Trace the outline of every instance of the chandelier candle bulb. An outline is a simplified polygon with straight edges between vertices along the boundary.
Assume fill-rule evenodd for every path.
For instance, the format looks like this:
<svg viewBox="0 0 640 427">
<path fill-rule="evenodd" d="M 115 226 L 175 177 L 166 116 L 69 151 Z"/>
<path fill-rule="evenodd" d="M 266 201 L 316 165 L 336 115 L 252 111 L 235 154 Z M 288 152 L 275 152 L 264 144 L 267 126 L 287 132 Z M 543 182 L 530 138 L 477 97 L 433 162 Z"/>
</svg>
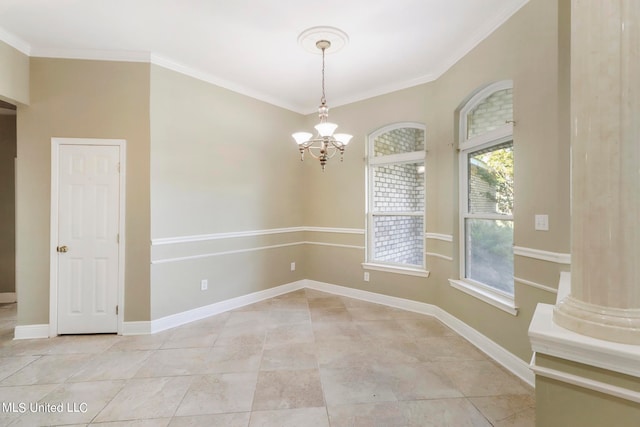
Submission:
<svg viewBox="0 0 640 427">
<path fill-rule="evenodd" d="M 330 40 L 320 39 L 315 42 L 316 47 L 322 51 L 322 91 L 321 104 L 318 109 L 318 115 L 321 122 L 315 126 L 317 134 L 314 138 L 312 133 L 304 132 L 298 132 L 291 135 L 298 145 L 299 150 L 301 154 L 301 160 L 304 160 L 304 155 L 306 151 L 313 157 L 319 160 L 323 171 L 328 160 L 333 157 L 339 152 L 342 159 L 346 146 L 353 136 L 341 133 L 333 135 L 338 125 L 327 121 L 328 119 L 329 108 L 326 102 L 325 93 L 325 51 L 332 46 Z M 303 32 L 305 39 L 311 35 L 310 30 L 316 31 L 319 29 L 315 28 Z M 346 35 L 342 42 L 346 42 Z M 337 30 L 332 32 L 333 35 Z"/>
</svg>

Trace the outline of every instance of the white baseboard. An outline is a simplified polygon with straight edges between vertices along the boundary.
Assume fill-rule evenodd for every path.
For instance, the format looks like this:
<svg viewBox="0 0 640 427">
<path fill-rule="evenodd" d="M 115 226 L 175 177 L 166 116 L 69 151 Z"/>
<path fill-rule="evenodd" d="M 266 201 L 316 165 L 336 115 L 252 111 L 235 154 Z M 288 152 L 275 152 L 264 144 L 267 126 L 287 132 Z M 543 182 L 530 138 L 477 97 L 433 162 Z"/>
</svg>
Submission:
<svg viewBox="0 0 640 427">
<path fill-rule="evenodd" d="M 5 293 L 0 293 L 0 303 L 14 303 L 17 301 L 16 298 L 16 293 L 14 292 L 3 292 Z"/>
<path fill-rule="evenodd" d="M 146 335 L 151 333 L 151 321 L 128 321 L 130 322 L 124 321 L 123 326 L 122 335 Z"/>
<path fill-rule="evenodd" d="M 456 332 L 509 371 L 531 386 L 535 386 L 535 376 L 527 363 L 468 325 L 442 309 L 434 305 L 360 290 L 311 280 L 305 280 L 305 287 L 312 289 L 362 300 L 427 315 L 433 316 Z"/>
<path fill-rule="evenodd" d="M 533 387 L 535 383 L 535 377 L 528 364 L 473 328 L 442 309 L 434 305 L 322 282 L 305 279 L 265 290 L 256 292 L 150 321 L 123 322 L 123 335 L 139 335 L 155 333 L 209 317 L 297 290 L 307 288 L 388 306 L 435 317 L 471 343 L 498 363 L 528 384 Z M 15 339 L 45 338 L 49 336 L 49 324 L 16 326 L 15 331 Z"/>
<path fill-rule="evenodd" d="M 19 325 L 15 327 L 14 332 L 14 339 L 18 340 L 25 339 L 49 338 L 49 324 L 35 324 L 33 325 Z"/>
<path fill-rule="evenodd" d="M 304 281 L 298 281 L 287 284 L 226 300 L 205 306 L 163 317 L 150 322 L 150 332 L 155 333 L 179 326 L 248 305 L 255 303 L 300 289 L 304 288 Z"/>
</svg>

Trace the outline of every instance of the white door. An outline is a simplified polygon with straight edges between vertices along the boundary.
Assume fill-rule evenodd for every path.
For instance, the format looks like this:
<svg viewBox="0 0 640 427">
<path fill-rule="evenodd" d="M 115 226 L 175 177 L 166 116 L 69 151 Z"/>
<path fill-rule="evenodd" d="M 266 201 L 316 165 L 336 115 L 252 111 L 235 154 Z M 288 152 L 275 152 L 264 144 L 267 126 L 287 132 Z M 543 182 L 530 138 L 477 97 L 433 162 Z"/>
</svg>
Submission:
<svg viewBox="0 0 640 427">
<path fill-rule="evenodd" d="M 119 260 L 119 154 L 120 146 L 83 145 L 59 145 L 58 210 L 58 313 L 57 334 L 108 333 L 117 332 L 117 315 Z"/>
</svg>

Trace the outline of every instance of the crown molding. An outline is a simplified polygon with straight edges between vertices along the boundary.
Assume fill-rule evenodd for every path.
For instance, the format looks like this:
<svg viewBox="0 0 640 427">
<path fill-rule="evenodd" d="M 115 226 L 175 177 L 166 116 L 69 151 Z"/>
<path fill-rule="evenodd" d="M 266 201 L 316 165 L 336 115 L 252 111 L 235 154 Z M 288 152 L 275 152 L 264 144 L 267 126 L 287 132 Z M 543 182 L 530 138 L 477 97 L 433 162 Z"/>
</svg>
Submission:
<svg viewBox="0 0 640 427">
<path fill-rule="evenodd" d="M 461 59 L 469 53 L 501 26 L 525 5 L 530 0 L 520 0 L 511 2 L 493 20 L 484 22 L 478 26 L 470 39 L 466 43 L 461 45 L 456 51 L 441 63 L 442 65 L 436 70 L 434 80 L 440 77 L 452 67 Z"/>
<path fill-rule="evenodd" d="M 312 111 L 306 106 L 286 102 L 281 99 L 242 85 L 237 84 L 214 75 L 161 56 L 151 52 L 144 52 L 109 50 L 48 48 L 33 46 L 20 38 L 0 27 L 0 40 L 8 44 L 28 56 L 35 57 L 114 61 L 137 62 L 148 62 L 235 92 L 299 114 L 308 115 L 316 112 L 315 105 Z M 519 0 L 510 4 L 492 20 L 479 25 L 470 40 L 442 61 L 440 66 L 435 70 L 426 74 L 361 92 L 352 96 L 334 99 L 332 103 L 334 108 L 424 84 L 436 80 L 504 23 L 523 6 L 530 0 Z"/>
<path fill-rule="evenodd" d="M 19 37 L 15 35 L 1 27 L 0 28 L 0 41 L 1 41 L 16 49 L 27 56 L 31 56 L 31 52 L 32 48 L 31 45 Z"/>
<path fill-rule="evenodd" d="M 442 65 L 435 69 L 435 71 L 414 78 L 384 86 L 380 86 L 374 89 L 362 92 L 353 96 L 333 99 L 332 104 L 334 108 L 345 105 L 406 89 L 434 81 L 439 78 L 503 24 L 525 5 L 530 0 L 519 0 L 508 5 L 494 20 L 485 22 L 478 26 L 472 37 L 464 44 L 441 62 Z M 306 110 L 305 114 L 310 114 L 315 113 L 315 110 Z"/>
<path fill-rule="evenodd" d="M 167 58 L 151 53 L 150 58 L 151 63 L 162 67 L 197 79 L 252 98 L 279 107 L 301 114 L 303 114 L 304 108 L 298 105 L 288 103 L 278 98 L 270 96 L 242 85 L 237 84 L 189 66 L 184 65 Z"/>
<path fill-rule="evenodd" d="M 44 48 L 32 47 L 30 56 L 35 57 L 69 59 L 89 60 L 110 61 L 133 62 L 150 62 L 150 53 L 138 51 L 110 50 L 88 49 L 71 49 L 49 48 Z"/>
</svg>

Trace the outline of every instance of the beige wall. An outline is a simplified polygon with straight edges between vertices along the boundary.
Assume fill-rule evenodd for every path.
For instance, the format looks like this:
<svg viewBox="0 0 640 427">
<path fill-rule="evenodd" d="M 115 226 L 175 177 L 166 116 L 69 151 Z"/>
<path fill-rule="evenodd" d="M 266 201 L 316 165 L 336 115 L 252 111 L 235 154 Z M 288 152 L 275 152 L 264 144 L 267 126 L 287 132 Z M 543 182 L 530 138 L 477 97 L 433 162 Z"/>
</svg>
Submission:
<svg viewBox="0 0 640 427">
<path fill-rule="evenodd" d="M 18 282 L 27 302 L 20 310 L 20 324 L 47 322 L 48 285 L 50 138 L 54 136 L 124 138 L 128 141 L 126 320 L 148 320 L 306 277 L 439 305 L 527 361 L 530 353 L 526 330 L 536 302 L 553 302 L 556 295 L 516 283 L 516 300 L 521 312 L 516 318 L 449 287 L 447 278 L 457 277 L 457 168 L 455 110 L 478 88 L 496 80 L 514 79 L 516 181 L 515 242 L 518 246 L 568 253 L 568 137 L 558 118 L 564 116 L 566 107 L 566 36 L 559 29 L 559 19 L 565 29 L 568 22 L 554 2 L 539 0 L 530 3 L 435 82 L 332 109 L 331 118 L 355 136 L 342 163 L 334 159 L 323 174 L 315 160 L 297 161 L 297 153 L 289 135 L 292 130 L 312 126 L 317 119 L 314 114 L 305 117 L 156 66 L 145 64 L 33 58 L 31 62 L 31 107 L 20 107 L 18 118 L 19 193 L 18 204 Z M 363 249 L 313 246 L 302 249 L 296 246 L 254 250 L 259 247 L 288 245 L 296 236 L 284 233 L 267 239 L 227 240 L 206 245 L 148 246 L 150 239 L 307 225 L 312 226 L 365 228 L 365 136 L 383 126 L 400 121 L 415 121 L 427 124 L 427 231 L 454 235 L 454 243 L 426 240 L 427 251 L 455 257 L 453 262 L 433 257 L 427 259 L 431 275 L 428 279 L 372 271 L 370 283 L 362 282 Z M 561 265 L 516 256 L 516 276 L 555 288 Z M 243 255 L 203 257 L 194 262 L 161 262 L 172 258 L 230 251 L 251 250 Z M 550 232 L 533 231 L 533 214 L 550 214 Z M 338 243 L 339 234 L 315 233 L 314 239 Z M 245 277 L 247 266 L 262 264 L 266 258 L 269 266 Z M 199 291 L 200 279 L 209 279 L 211 292 Z M 364 246 L 364 236 L 356 235 L 350 245 Z M 299 267 L 292 275 L 288 263 L 297 262 Z M 242 271 L 243 277 L 228 279 L 236 271 Z"/>
<path fill-rule="evenodd" d="M 627 427 L 637 427 L 640 419 L 640 405 L 634 402 L 544 377 L 536 377 L 536 425 L 547 427 L 600 427 L 604 426 Z"/>
<path fill-rule="evenodd" d="M 289 135 L 303 124 L 303 116 L 157 66 L 151 65 L 151 239 L 291 227 L 303 225 L 302 166 L 297 159 L 296 146 Z M 299 245 L 257 250 L 262 247 L 281 245 L 301 240 L 294 232 L 267 236 L 154 246 L 152 271 L 151 310 L 153 319 L 298 280 L 304 277 L 304 268 Z M 171 262 L 161 262 L 171 258 L 196 257 L 230 251 L 242 252 Z M 203 279 L 209 280 L 209 289 L 201 292 L 199 283 Z M 290 262 L 297 262 L 296 272 L 290 272 Z"/>
<path fill-rule="evenodd" d="M 150 203 L 149 192 L 149 64 L 75 60 L 32 58 L 30 66 L 31 106 L 18 106 L 17 241 L 17 253 L 18 325 L 49 323 L 49 249 L 56 242 L 50 242 L 51 137 L 121 138 L 127 141 L 125 321 L 149 320 Z"/>
<path fill-rule="evenodd" d="M 14 165 L 16 154 L 16 115 L 0 115 L 0 293 L 15 292 L 15 172 Z"/>
<path fill-rule="evenodd" d="M 640 419 L 640 403 L 635 402 L 541 376 L 536 376 L 536 417 L 537 425 L 547 427 L 599 427 L 603 426 L 628 427 L 637 427 Z M 542 354 L 536 354 L 536 365 L 567 375 L 584 378 L 589 381 L 599 383 L 620 390 L 627 390 L 631 393 L 639 393 L 640 385 L 636 377 L 561 359 Z"/>
<path fill-rule="evenodd" d="M 515 317 L 450 287 L 447 278 L 458 278 L 457 153 L 455 112 L 475 90 L 492 82 L 511 78 L 514 82 L 515 204 L 515 245 L 560 253 L 569 253 L 569 149 L 568 130 L 558 122 L 565 112 L 568 92 L 560 87 L 567 63 L 558 24 L 569 26 L 568 16 L 561 17 L 556 1 L 532 0 L 508 21 L 434 82 L 334 109 L 330 117 L 346 131 L 355 135 L 345 156 L 345 163 L 330 164 L 322 175 L 316 166 L 307 166 L 307 175 L 312 181 L 306 202 L 309 225 L 319 226 L 364 228 L 365 224 L 365 144 L 367 135 L 382 126 L 399 121 L 417 121 L 425 124 L 427 131 L 427 231 L 455 236 L 452 243 L 427 239 L 426 251 L 454 257 L 454 262 L 434 257 L 426 258 L 431 275 L 428 279 L 372 271 L 370 283 L 364 283 L 361 263 L 364 259 L 364 250 L 357 253 L 352 249 L 309 247 L 309 255 L 316 262 L 309 266 L 311 279 L 333 283 L 438 305 L 526 361 L 531 354 L 527 331 L 536 302 L 555 302 L 555 294 L 515 283 L 516 303 L 520 308 L 519 316 Z M 569 266 L 515 256 L 515 276 L 553 288 L 557 287 L 559 272 Z M 549 214 L 550 232 L 533 231 L 534 214 Z M 330 271 L 320 269 L 330 261 L 343 260 L 343 265 Z M 329 187 L 333 191 L 318 191 Z"/>
<path fill-rule="evenodd" d="M 28 58 L 0 41 L 0 98 L 21 102 L 18 113 L 17 281 L 20 300 L 18 318 L 20 325 L 48 323 L 50 150 L 50 137 L 126 138 L 127 142 L 127 220 L 126 321 L 151 320 L 303 278 L 307 278 L 438 305 L 526 361 L 531 357 L 526 331 L 537 302 L 554 303 L 555 294 L 516 282 L 516 302 L 521 310 L 516 318 L 450 287 L 446 279 L 458 277 L 457 159 L 455 111 L 473 91 L 490 82 L 505 79 L 514 80 L 516 204 L 515 209 L 515 245 L 561 253 L 569 253 L 569 130 L 568 125 L 569 1 L 533 0 L 435 82 L 332 109 L 330 118 L 341 125 L 341 131 L 355 134 L 342 164 L 334 158 L 323 174 L 316 160 L 299 161 L 289 132 L 314 125 L 316 115 L 301 116 L 149 64 Z M 427 231 L 454 235 L 454 243 L 426 240 L 427 251 L 454 257 L 454 261 L 428 257 L 429 279 L 372 271 L 370 283 L 362 281 L 364 250 L 315 245 L 288 245 L 304 240 L 359 246 L 365 245 L 364 236 L 327 233 L 288 233 L 185 244 L 148 246 L 151 239 L 192 235 L 299 226 L 365 228 L 365 147 L 367 133 L 400 120 L 427 124 Z M 636 404 L 544 378 L 537 377 L 538 426 L 601 425 L 615 419 L 622 425 L 633 425 L 639 416 Z M 569 267 L 516 255 L 515 276 L 555 288 L 559 272 Z M 533 214 L 549 214 L 550 232 L 533 230 Z M 209 291 L 199 291 L 200 279 L 209 279 Z M 586 366 L 578 374 L 590 377 L 594 370 Z M 186 261 L 161 262 L 180 257 L 197 257 Z M 289 272 L 289 262 L 296 262 L 297 271 Z"/>
<path fill-rule="evenodd" d="M 29 57 L 16 49 L 0 41 L 0 98 L 15 103 L 29 104 Z"/>
</svg>

